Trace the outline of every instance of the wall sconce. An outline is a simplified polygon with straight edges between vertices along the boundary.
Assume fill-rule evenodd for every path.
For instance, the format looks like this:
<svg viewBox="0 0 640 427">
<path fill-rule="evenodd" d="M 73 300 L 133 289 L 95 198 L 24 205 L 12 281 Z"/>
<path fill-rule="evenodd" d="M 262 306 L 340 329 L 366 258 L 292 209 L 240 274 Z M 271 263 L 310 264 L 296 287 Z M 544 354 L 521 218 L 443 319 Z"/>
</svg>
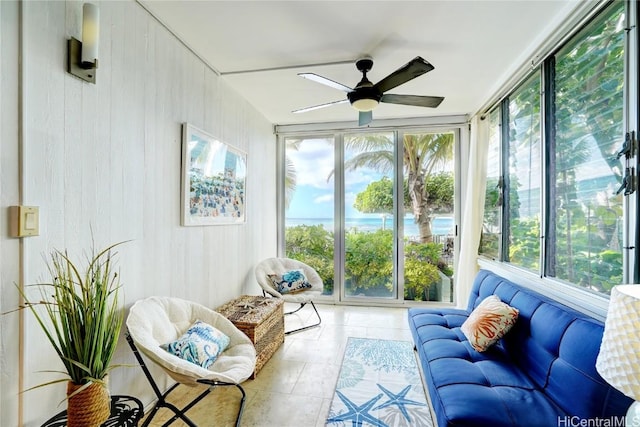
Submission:
<svg viewBox="0 0 640 427">
<path fill-rule="evenodd" d="M 72 38 L 68 40 L 68 72 L 88 82 L 95 84 L 96 78 L 96 70 L 98 66 L 99 22 L 99 10 L 96 5 L 89 3 L 84 3 L 83 8 L 82 41 Z"/>
</svg>

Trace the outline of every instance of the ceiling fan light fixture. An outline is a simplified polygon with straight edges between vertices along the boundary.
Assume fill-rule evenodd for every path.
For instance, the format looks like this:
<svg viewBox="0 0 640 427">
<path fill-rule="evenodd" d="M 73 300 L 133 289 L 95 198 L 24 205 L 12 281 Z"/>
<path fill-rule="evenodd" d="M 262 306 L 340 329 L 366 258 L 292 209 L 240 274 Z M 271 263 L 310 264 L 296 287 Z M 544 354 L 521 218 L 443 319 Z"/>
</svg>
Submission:
<svg viewBox="0 0 640 427">
<path fill-rule="evenodd" d="M 370 111 L 374 109 L 378 106 L 379 102 L 379 101 L 375 99 L 364 98 L 362 99 L 356 100 L 352 102 L 352 105 L 356 110 L 364 112 Z"/>
<path fill-rule="evenodd" d="M 356 88 L 355 90 L 347 94 L 349 100 L 354 109 L 363 112 L 371 111 L 378 106 L 382 95 L 375 87 L 362 84 L 362 81 Z"/>
</svg>

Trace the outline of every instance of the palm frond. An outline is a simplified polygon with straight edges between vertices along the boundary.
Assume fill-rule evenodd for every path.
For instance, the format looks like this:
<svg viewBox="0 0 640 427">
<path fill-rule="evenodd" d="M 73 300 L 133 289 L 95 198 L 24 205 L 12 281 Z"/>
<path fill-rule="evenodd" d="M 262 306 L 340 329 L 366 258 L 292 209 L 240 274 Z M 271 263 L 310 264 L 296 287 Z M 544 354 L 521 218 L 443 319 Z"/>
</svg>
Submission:
<svg viewBox="0 0 640 427">
<path fill-rule="evenodd" d="M 295 193 L 297 180 L 297 173 L 295 165 L 293 161 L 287 157 L 286 159 L 285 178 L 285 207 L 288 208 L 291 201 Z"/>
<path fill-rule="evenodd" d="M 368 167 L 377 171 L 383 174 L 389 173 L 393 168 L 393 151 L 385 150 L 378 151 L 370 151 L 357 154 L 353 157 L 346 161 L 344 165 L 345 171 L 352 171 L 362 167 Z"/>
<path fill-rule="evenodd" d="M 383 134 L 361 134 L 353 137 L 345 138 L 345 148 L 348 150 L 352 150 L 360 152 L 371 151 L 381 151 L 379 150 L 393 151 L 394 146 L 393 141 L 390 136 L 390 134 Z"/>
</svg>

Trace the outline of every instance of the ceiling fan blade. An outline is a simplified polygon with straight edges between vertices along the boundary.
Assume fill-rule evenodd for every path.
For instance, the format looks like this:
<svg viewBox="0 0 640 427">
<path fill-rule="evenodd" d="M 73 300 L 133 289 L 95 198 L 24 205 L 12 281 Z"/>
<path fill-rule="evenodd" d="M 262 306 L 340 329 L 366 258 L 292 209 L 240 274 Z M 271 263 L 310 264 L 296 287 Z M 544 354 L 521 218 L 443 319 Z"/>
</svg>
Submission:
<svg viewBox="0 0 640 427">
<path fill-rule="evenodd" d="M 382 93 L 394 88 L 411 80 L 434 69 L 434 67 L 429 62 L 418 56 L 383 79 L 374 85 Z"/>
<path fill-rule="evenodd" d="M 348 102 L 348 99 L 343 99 L 345 100 L 342 100 L 326 103 L 308 107 L 303 108 L 292 111 L 292 113 L 301 113 L 323 108 Z"/>
<path fill-rule="evenodd" d="M 298 75 L 302 77 L 316 82 L 348 93 L 354 90 L 342 84 L 321 76 L 314 73 L 299 73 Z"/>
<path fill-rule="evenodd" d="M 425 107 L 429 107 L 434 108 L 439 106 L 444 99 L 444 97 L 430 96 L 406 95 L 386 94 L 381 97 L 380 102 L 396 104 L 416 106 Z"/>
<path fill-rule="evenodd" d="M 363 126 L 368 124 L 371 123 L 372 119 L 372 111 L 360 111 L 359 114 L 358 126 Z"/>
</svg>

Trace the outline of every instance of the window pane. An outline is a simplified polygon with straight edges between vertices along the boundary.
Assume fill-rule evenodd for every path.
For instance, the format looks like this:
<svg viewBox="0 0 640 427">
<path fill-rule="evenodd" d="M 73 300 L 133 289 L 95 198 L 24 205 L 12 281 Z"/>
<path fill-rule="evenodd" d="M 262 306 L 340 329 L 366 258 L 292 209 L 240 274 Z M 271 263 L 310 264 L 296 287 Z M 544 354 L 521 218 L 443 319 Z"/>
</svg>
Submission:
<svg viewBox="0 0 640 427">
<path fill-rule="evenodd" d="M 334 138 L 320 138 L 308 139 L 286 138 L 285 143 L 285 228 L 285 252 L 286 256 L 306 263 L 315 269 L 324 280 L 324 294 L 332 295 L 334 286 L 334 267 L 333 263 L 334 245 L 334 181 L 333 177 L 334 161 Z"/>
<path fill-rule="evenodd" d="M 487 175 L 483 224 L 480 246 L 480 253 L 484 255 L 495 259 L 499 259 L 499 253 L 501 234 L 501 209 L 502 203 L 500 173 L 500 163 L 501 159 L 500 152 L 501 131 L 500 120 L 501 109 L 497 108 L 489 113 L 489 136 L 487 166 Z"/>
<path fill-rule="evenodd" d="M 621 183 L 622 163 L 615 157 L 623 139 L 624 29 L 624 2 L 615 2 L 611 6 L 557 55 L 555 60 L 556 112 L 556 143 L 554 184 L 555 188 L 554 210 L 556 215 L 554 254 L 548 274 L 595 291 L 609 293 L 611 287 L 622 282 L 621 222 L 622 212 L 622 196 L 614 194 Z"/>
<path fill-rule="evenodd" d="M 404 220 L 404 300 L 453 302 L 452 285 L 455 222 L 454 217 L 454 135 L 451 131 L 444 133 L 413 133 L 404 135 L 403 146 L 404 207 L 406 214 Z"/>
<path fill-rule="evenodd" d="M 507 208 L 509 240 L 508 260 L 513 264 L 536 271 L 539 269 L 540 245 L 540 221 L 541 167 L 540 156 L 541 144 L 540 109 L 540 94 L 541 86 L 539 73 L 535 73 L 520 86 L 509 99 L 509 124 L 508 159 L 509 164 Z"/>
<path fill-rule="evenodd" d="M 394 284 L 394 272 L 395 268 L 393 252 L 394 230 L 393 202 L 394 164 L 394 133 L 365 133 L 359 134 L 345 135 L 344 169 L 345 189 L 344 199 L 345 205 L 345 266 L 344 270 L 345 296 L 352 297 L 394 298 L 397 294 Z"/>
</svg>

